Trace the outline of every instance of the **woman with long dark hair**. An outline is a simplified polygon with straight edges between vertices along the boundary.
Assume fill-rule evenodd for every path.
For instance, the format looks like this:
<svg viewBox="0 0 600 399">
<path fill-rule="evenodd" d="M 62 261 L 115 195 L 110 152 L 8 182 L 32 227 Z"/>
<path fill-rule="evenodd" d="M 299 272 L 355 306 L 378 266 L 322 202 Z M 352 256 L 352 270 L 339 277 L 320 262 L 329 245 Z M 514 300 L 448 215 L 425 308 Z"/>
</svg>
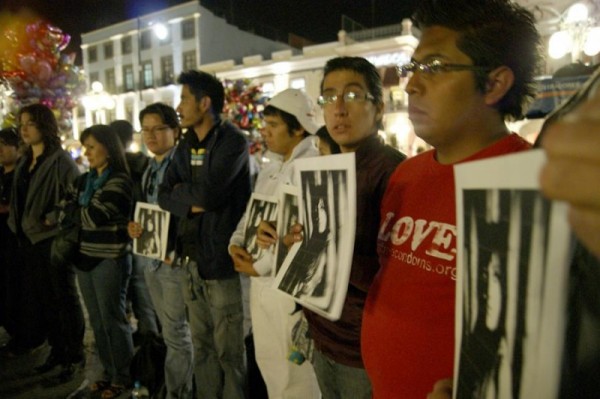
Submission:
<svg viewBox="0 0 600 399">
<path fill-rule="evenodd" d="M 22 346 L 29 347 L 39 346 L 47 336 L 51 351 L 44 364 L 35 369 L 43 374 L 62 364 L 63 370 L 58 378 L 63 382 L 72 378 L 75 364 L 83 361 L 83 346 L 84 320 L 76 288 L 74 270 L 66 265 L 60 267 L 50 264 L 51 245 L 58 231 L 57 206 L 68 184 L 79 175 L 78 168 L 68 153 L 62 149 L 56 119 L 52 111 L 44 105 L 32 104 L 21 109 L 18 116 L 21 138 L 27 147 L 16 168 L 12 188 L 12 200 L 10 205 L 9 226 L 17 237 L 26 277 L 22 289 L 22 325 L 24 330 Z"/>
<path fill-rule="evenodd" d="M 129 367 L 133 352 L 133 348 L 130 325 L 127 320 L 125 310 L 126 290 L 132 267 L 125 261 L 126 250 L 129 240 L 127 227 L 132 201 L 132 184 L 125 159 L 125 154 L 117 135 L 109 126 L 95 125 L 84 130 L 81 135 L 81 141 L 90 166 L 90 171 L 79 178 L 71 192 L 80 207 L 81 225 L 79 259 L 76 266 L 78 280 L 94 334 L 99 357 L 104 370 L 102 379 L 92 384 L 89 390 L 105 399 L 117 397 L 124 392 L 130 383 Z"/>
</svg>

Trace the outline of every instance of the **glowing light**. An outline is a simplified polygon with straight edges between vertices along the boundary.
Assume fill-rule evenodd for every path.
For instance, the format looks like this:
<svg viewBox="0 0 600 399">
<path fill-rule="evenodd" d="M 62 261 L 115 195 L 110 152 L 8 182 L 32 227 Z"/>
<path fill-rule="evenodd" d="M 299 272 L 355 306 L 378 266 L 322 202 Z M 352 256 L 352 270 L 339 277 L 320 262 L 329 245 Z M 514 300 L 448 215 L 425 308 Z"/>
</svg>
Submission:
<svg viewBox="0 0 600 399">
<path fill-rule="evenodd" d="M 571 49 L 573 45 L 573 40 L 570 34 L 566 31 L 560 31 L 554 33 L 551 37 L 549 43 L 549 54 L 551 58 L 557 59 L 561 58 L 567 54 Z"/>
</svg>

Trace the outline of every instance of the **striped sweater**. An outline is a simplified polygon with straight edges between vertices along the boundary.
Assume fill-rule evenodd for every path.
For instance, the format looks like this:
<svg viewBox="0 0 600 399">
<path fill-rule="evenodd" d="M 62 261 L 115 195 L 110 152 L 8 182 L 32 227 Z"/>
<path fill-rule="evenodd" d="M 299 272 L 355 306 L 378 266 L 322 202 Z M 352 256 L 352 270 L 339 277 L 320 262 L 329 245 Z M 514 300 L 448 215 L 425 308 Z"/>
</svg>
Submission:
<svg viewBox="0 0 600 399">
<path fill-rule="evenodd" d="M 117 258 L 125 254 L 127 245 L 130 241 L 127 231 L 127 226 L 132 203 L 133 184 L 129 176 L 124 173 L 115 173 L 109 177 L 105 184 L 94 193 L 88 206 L 81 209 L 80 252 L 83 256 L 82 261 L 86 263 L 94 260 L 88 258 Z M 84 174 L 80 179 L 86 179 L 88 174 Z"/>
</svg>

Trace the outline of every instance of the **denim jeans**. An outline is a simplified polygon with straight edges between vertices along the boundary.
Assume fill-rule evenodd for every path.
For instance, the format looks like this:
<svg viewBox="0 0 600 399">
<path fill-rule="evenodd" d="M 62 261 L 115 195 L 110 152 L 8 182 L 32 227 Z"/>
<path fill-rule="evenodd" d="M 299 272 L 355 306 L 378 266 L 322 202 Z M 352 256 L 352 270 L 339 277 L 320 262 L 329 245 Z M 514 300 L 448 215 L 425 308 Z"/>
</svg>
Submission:
<svg viewBox="0 0 600 399">
<path fill-rule="evenodd" d="M 131 276 L 129 281 L 128 292 L 132 307 L 135 317 L 138 321 L 138 331 L 142 334 L 153 333 L 159 335 L 156 317 L 157 317 L 145 278 L 145 263 L 140 263 L 140 259 L 150 259 L 128 253 L 125 260 L 130 263 L 132 268 Z"/>
<path fill-rule="evenodd" d="M 190 329 L 187 321 L 182 289 L 186 286 L 187 273 L 180 267 L 173 267 L 159 261 L 140 256 L 134 255 L 134 263 L 143 268 L 146 284 L 160 322 L 162 326 L 162 335 L 167 348 L 164 373 L 167 392 L 166 399 L 187 398 L 192 398 L 193 358 L 193 349 Z"/>
<path fill-rule="evenodd" d="M 90 323 L 94 333 L 97 349 L 101 363 L 104 369 L 104 377 L 113 384 L 126 385 L 130 383 L 129 367 L 133 354 L 133 349 L 130 325 L 127 320 L 125 311 L 126 289 L 131 270 L 124 258 L 117 259 L 104 259 L 94 268 L 90 271 L 77 270 L 77 276 L 84 302 L 88 311 Z"/>
<path fill-rule="evenodd" d="M 327 357 L 315 349 L 313 355 L 313 364 L 323 399 L 370 399 L 372 396 L 371 384 L 365 369 L 346 366 L 336 362 Z"/>
<path fill-rule="evenodd" d="M 226 399 L 245 398 L 246 380 L 245 353 L 243 339 L 243 316 L 240 280 L 237 274 L 232 279 L 216 280 L 205 280 L 200 277 L 197 265 L 193 260 L 183 264 L 188 274 L 187 285 L 184 289 L 184 299 L 187 307 L 194 350 L 196 393 L 197 398 L 210 399 L 222 398 Z"/>
</svg>

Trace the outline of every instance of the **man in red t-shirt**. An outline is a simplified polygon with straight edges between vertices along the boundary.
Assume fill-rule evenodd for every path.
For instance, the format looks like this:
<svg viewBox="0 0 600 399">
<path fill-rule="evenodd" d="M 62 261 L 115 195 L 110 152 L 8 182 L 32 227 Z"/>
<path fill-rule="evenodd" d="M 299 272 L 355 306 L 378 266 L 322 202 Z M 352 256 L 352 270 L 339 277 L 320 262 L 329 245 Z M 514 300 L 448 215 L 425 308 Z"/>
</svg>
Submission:
<svg viewBox="0 0 600 399">
<path fill-rule="evenodd" d="M 408 78 L 406 90 L 409 96 L 409 116 L 417 135 L 435 148 L 400 164 L 391 177 L 381 205 L 381 220 L 378 238 L 378 251 L 381 268 L 370 290 L 363 315 L 362 338 L 363 361 L 372 384 L 374 398 L 425 398 L 435 382 L 453 376 L 455 283 L 456 277 L 456 220 L 453 164 L 529 149 L 531 145 L 508 130 L 504 119 L 522 117 L 525 100 L 534 94 L 531 87 L 538 59 L 537 46 L 540 40 L 531 13 L 507 0 L 422 0 L 415 15 L 415 20 L 423 35 L 410 63 L 400 67 L 401 76 Z"/>
</svg>

